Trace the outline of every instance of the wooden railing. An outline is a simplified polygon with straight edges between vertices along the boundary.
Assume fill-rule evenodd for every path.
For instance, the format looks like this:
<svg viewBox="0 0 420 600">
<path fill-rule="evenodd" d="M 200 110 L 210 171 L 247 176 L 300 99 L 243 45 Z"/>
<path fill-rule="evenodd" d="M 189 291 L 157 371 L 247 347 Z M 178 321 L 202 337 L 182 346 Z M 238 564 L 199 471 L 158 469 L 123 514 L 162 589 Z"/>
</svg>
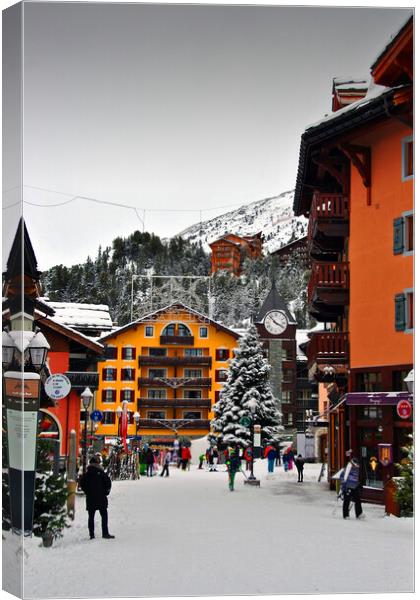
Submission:
<svg viewBox="0 0 420 600">
<path fill-rule="evenodd" d="M 349 203 L 348 198 L 340 194 L 323 194 L 316 192 L 313 197 L 308 226 L 308 238 L 312 240 L 315 222 L 321 219 L 331 219 L 347 221 L 349 217 Z"/>
<path fill-rule="evenodd" d="M 194 345 L 194 337 L 190 336 L 162 335 L 160 338 L 160 345 L 176 345 L 189 346 Z"/>
<path fill-rule="evenodd" d="M 311 301 L 315 287 L 333 288 L 340 289 L 348 289 L 349 283 L 349 263 L 345 262 L 330 263 L 314 262 L 312 265 L 312 271 L 308 286 L 308 300 Z"/>
<path fill-rule="evenodd" d="M 149 365 L 151 366 L 156 365 L 160 365 L 164 366 L 169 365 L 198 365 L 211 367 L 212 362 L 212 358 L 209 356 L 184 356 L 180 357 L 164 356 L 160 357 L 158 356 L 154 356 L 140 355 L 138 358 L 138 362 L 139 366 L 145 365 Z"/>
<path fill-rule="evenodd" d="M 185 429 L 202 429 L 209 430 L 210 426 L 210 420 L 206 419 L 195 419 L 191 420 L 177 419 L 140 419 L 138 428 L 140 433 L 142 428 L 149 429 L 170 429 L 174 430 Z"/>
<path fill-rule="evenodd" d="M 86 386 L 94 390 L 98 389 L 99 383 L 99 374 L 96 372 L 81 372 L 69 371 L 64 374 L 69 378 L 70 382 L 73 389 L 84 389 Z"/>
<path fill-rule="evenodd" d="M 212 382 L 211 378 L 201 377 L 189 378 L 191 377 L 162 377 L 144 378 L 140 377 L 138 380 L 138 387 L 147 386 L 155 386 L 159 387 L 166 386 L 175 388 L 188 386 L 195 387 L 211 387 Z"/>
<path fill-rule="evenodd" d="M 174 399 L 158 398 L 140 398 L 137 402 L 138 409 L 145 408 L 194 408 L 211 409 L 211 399 L 189 398 L 178 398 Z"/>
<path fill-rule="evenodd" d="M 347 332 L 320 331 L 311 333 L 311 337 L 307 348 L 308 364 L 309 368 L 314 362 L 321 363 L 348 363 L 349 359 L 349 337 Z"/>
</svg>

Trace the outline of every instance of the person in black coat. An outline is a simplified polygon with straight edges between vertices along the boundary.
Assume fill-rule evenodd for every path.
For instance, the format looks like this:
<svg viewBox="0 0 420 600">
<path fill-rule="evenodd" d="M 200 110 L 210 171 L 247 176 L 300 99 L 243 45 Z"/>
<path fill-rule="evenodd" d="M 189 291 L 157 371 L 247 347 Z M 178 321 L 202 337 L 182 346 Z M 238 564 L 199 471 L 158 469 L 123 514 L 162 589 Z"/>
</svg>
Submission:
<svg viewBox="0 0 420 600">
<path fill-rule="evenodd" d="M 94 539 L 94 519 L 96 510 L 99 510 L 102 521 L 102 537 L 106 539 L 112 539 L 116 537 L 110 534 L 108 528 L 108 514 L 107 510 L 108 504 L 108 496 L 110 492 L 112 484 L 110 478 L 104 471 L 99 458 L 95 456 L 90 461 L 86 473 L 81 477 L 80 486 L 86 496 L 86 509 L 88 512 L 88 524 L 90 539 Z"/>
<path fill-rule="evenodd" d="M 303 478 L 304 462 L 305 462 L 301 454 L 299 454 L 295 459 L 294 457 L 294 462 L 296 466 L 298 473 L 298 482 L 303 482 Z"/>
<path fill-rule="evenodd" d="M 153 450 L 149 447 L 146 452 L 145 457 L 147 468 L 147 474 L 148 478 L 153 476 L 153 471 L 155 459 L 154 455 Z"/>
</svg>

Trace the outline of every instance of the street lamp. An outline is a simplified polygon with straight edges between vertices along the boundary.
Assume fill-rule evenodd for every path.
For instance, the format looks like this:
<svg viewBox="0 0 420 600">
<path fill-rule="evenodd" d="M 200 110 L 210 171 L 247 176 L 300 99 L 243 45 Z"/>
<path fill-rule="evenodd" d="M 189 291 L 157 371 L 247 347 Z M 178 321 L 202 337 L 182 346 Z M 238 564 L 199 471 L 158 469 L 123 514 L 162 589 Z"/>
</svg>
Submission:
<svg viewBox="0 0 420 600">
<path fill-rule="evenodd" d="M 90 387 L 86 387 L 84 391 L 82 392 L 81 397 L 83 405 L 85 411 L 84 418 L 85 423 L 84 424 L 84 443 L 82 459 L 82 471 L 84 475 L 86 473 L 87 453 L 87 432 L 88 410 L 90 403 L 93 398 L 93 394 L 89 388 Z"/>
<path fill-rule="evenodd" d="M 116 410 L 116 414 L 118 419 L 118 434 L 117 432 L 118 437 L 121 437 L 121 418 L 123 410 L 121 406 L 118 406 Z"/>
<path fill-rule="evenodd" d="M 31 363 L 35 370 L 40 371 L 45 364 L 48 351 L 51 348 L 46 338 L 40 330 L 37 330 L 35 333 L 28 346 L 29 355 Z"/>
<path fill-rule="evenodd" d="M 133 416 L 136 426 L 136 436 L 139 428 L 140 415 L 138 411 L 136 411 Z"/>
</svg>

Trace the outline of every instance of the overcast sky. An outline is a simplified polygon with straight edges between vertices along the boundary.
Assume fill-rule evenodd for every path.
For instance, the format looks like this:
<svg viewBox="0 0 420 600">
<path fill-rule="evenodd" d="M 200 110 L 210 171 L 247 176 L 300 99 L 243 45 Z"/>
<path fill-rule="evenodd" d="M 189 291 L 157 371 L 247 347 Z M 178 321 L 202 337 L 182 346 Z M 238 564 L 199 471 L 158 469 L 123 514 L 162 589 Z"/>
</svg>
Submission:
<svg viewBox="0 0 420 600">
<path fill-rule="evenodd" d="M 28 3 L 24 7 L 24 209 L 40 270 L 61 263 L 70 265 L 96 255 L 98 245 L 108 246 L 116 236 L 144 229 L 141 220 L 145 215 L 145 229 L 163 236 L 171 236 L 199 220 L 201 208 L 203 220 L 225 211 L 216 207 L 247 203 L 292 189 L 295 185 L 300 137 L 305 127 L 330 111 L 333 76 L 368 76 L 371 63 L 410 13 L 403 9 L 359 8 L 141 5 L 106 4 Z M 138 207 L 138 217 L 135 211 L 81 199 L 70 201 L 73 194 Z M 3 193 L 3 206 L 9 206 L 18 199 L 19 189 Z M 4 173 L 3 190 L 8 189 L 12 181 Z"/>
</svg>

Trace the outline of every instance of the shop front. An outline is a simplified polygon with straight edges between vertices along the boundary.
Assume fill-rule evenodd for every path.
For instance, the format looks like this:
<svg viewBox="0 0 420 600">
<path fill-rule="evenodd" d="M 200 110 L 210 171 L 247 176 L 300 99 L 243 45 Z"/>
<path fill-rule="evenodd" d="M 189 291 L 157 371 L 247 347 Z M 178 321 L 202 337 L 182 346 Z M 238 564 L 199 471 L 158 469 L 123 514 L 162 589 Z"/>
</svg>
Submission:
<svg viewBox="0 0 420 600">
<path fill-rule="evenodd" d="M 375 392 L 369 393 L 358 392 L 346 394 L 345 401 L 347 407 L 348 419 L 349 443 L 353 451 L 354 456 L 358 458 L 361 468 L 361 475 L 363 486 L 363 492 L 362 497 L 365 501 L 384 504 L 384 489 L 390 479 L 398 474 L 395 464 L 404 459 L 404 453 L 402 449 L 409 441 L 408 437 L 413 431 L 413 395 L 407 392 Z"/>
</svg>

